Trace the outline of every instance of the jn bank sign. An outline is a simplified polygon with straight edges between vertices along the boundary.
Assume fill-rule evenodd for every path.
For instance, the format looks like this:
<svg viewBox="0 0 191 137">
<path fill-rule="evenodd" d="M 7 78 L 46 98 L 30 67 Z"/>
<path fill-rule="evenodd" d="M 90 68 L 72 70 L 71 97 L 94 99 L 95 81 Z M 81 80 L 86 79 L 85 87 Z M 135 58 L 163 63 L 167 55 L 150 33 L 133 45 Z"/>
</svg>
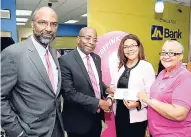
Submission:
<svg viewBox="0 0 191 137">
<path fill-rule="evenodd" d="M 177 30 L 171 30 L 167 28 L 165 28 L 162 26 L 152 25 L 151 30 L 151 40 L 163 40 L 163 38 L 176 39 L 181 39 L 182 37 L 182 33 L 179 29 Z"/>
</svg>

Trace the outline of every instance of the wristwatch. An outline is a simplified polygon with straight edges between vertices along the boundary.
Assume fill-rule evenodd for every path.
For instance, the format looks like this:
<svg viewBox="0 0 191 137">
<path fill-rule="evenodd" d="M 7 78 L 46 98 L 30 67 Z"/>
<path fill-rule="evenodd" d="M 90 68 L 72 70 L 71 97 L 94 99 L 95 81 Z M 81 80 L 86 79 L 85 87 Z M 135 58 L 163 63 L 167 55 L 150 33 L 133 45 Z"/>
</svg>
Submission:
<svg viewBox="0 0 191 137">
<path fill-rule="evenodd" d="M 139 100 L 135 101 L 139 103 L 138 107 L 136 107 L 138 111 L 141 110 L 141 102 Z"/>
</svg>

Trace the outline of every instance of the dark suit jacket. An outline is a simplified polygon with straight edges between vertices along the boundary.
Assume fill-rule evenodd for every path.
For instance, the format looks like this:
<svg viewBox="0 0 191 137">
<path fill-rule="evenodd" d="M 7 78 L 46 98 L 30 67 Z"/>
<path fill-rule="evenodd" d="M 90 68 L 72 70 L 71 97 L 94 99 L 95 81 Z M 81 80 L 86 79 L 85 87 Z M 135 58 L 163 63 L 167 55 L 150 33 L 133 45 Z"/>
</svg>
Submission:
<svg viewBox="0 0 191 137">
<path fill-rule="evenodd" d="M 60 57 L 59 60 L 61 70 L 62 80 L 61 92 L 63 93 L 64 99 L 64 105 L 63 114 L 65 130 L 68 132 L 72 132 L 81 134 L 87 133 L 90 129 L 95 120 L 95 117 L 97 112 L 99 101 L 95 96 L 91 82 L 88 74 L 84 64 L 79 53 L 78 53 L 77 49 L 75 49 L 69 53 L 65 55 Z M 99 77 L 101 96 L 104 97 L 105 91 L 107 87 L 103 84 L 102 79 L 101 65 L 101 61 L 100 57 L 96 54 L 95 53 L 91 53 L 91 55 L 93 59 L 96 66 Z M 100 122 L 102 118 L 103 120 L 103 111 L 101 111 L 100 114 Z"/>
<path fill-rule="evenodd" d="M 59 117 L 61 121 L 61 102 L 60 98 L 61 76 L 60 67 L 56 55 L 56 50 L 50 46 L 50 52 L 58 68 L 58 85 L 57 94 L 55 95 L 50 81 L 46 70 L 37 51 L 32 42 L 31 37 L 24 42 L 12 45 L 2 51 L 1 56 L 1 119 L 1 125 L 6 132 L 9 137 L 17 137 L 23 130 L 29 137 L 51 137 L 51 136 L 55 122 L 56 116 L 60 116 Z M 63 124 L 62 127 L 63 130 Z"/>
</svg>

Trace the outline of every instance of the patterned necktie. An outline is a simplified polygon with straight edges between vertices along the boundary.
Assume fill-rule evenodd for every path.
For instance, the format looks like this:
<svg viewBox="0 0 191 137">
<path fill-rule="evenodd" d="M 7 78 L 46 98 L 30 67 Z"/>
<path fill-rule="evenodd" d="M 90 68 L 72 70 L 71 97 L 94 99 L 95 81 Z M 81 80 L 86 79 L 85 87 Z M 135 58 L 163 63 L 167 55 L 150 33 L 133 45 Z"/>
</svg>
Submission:
<svg viewBox="0 0 191 137">
<path fill-rule="evenodd" d="M 48 75 L 50 80 L 55 93 L 56 93 L 55 88 L 54 82 L 54 78 L 52 66 L 50 62 L 49 55 L 49 53 L 47 49 L 45 55 L 47 65 L 47 69 Z"/>
<path fill-rule="evenodd" d="M 87 64 L 89 77 L 91 81 L 93 88 L 96 98 L 100 99 L 101 98 L 99 88 L 97 83 L 96 78 L 93 71 L 92 66 L 91 68 L 90 57 L 88 56 L 86 56 L 87 60 Z"/>
</svg>

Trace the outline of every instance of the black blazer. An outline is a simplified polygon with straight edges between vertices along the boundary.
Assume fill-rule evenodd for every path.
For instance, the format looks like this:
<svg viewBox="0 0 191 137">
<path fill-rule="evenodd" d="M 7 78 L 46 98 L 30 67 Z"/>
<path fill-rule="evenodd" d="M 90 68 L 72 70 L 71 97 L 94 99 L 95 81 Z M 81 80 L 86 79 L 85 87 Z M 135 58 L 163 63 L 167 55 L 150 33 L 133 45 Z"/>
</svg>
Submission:
<svg viewBox="0 0 191 137">
<path fill-rule="evenodd" d="M 74 49 L 74 50 L 67 54 L 59 58 L 59 61 L 61 69 L 62 80 L 61 93 L 63 94 L 64 100 L 63 117 L 65 129 L 68 132 L 72 132 L 82 134 L 87 133 L 90 129 L 95 120 L 98 107 L 99 101 L 95 96 L 91 82 L 88 74 L 84 64 L 79 53 L 78 53 L 77 49 Z M 96 66 L 99 77 L 100 84 L 100 88 L 102 99 L 105 95 L 105 91 L 107 87 L 102 81 L 101 63 L 101 59 L 100 58 L 97 54 L 93 53 L 89 54 L 91 55 L 93 59 Z M 100 116 L 100 120 L 104 118 L 102 110 L 99 114 Z"/>
</svg>

